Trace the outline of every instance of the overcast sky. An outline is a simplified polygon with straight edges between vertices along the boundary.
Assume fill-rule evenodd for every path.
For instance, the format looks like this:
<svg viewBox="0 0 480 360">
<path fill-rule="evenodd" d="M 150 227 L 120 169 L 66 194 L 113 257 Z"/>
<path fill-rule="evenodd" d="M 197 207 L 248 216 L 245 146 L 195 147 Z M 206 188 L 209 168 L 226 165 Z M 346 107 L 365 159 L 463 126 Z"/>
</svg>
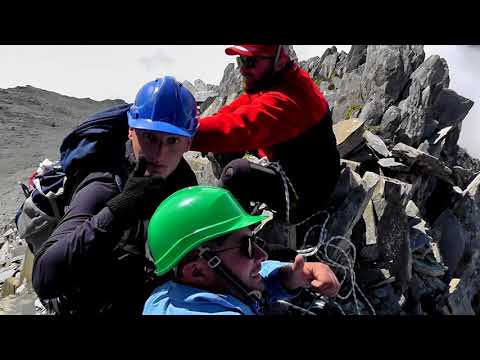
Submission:
<svg viewBox="0 0 480 360">
<path fill-rule="evenodd" d="M 151 45 L 97 45 L 93 46 L 79 45 L 17 45 L 0 45 L 0 88 L 29 85 L 67 95 L 81 98 L 88 97 L 96 100 L 113 99 L 121 99 L 132 102 L 139 88 L 146 82 L 166 74 L 172 75 L 181 81 L 188 80 L 192 82 L 199 78 L 208 83 L 216 84 L 220 82 L 225 66 L 234 59 L 224 54 L 224 45 L 171 45 L 165 46 Z M 446 59 L 450 70 L 450 88 L 463 96 L 473 100 L 475 104 L 464 122 L 459 144 L 466 148 L 470 154 L 480 159 L 480 142 L 477 138 L 480 127 L 480 88 L 475 80 L 480 78 L 480 46 L 450 46 L 425 46 L 426 57 L 437 54 Z M 329 45 L 294 45 L 299 60 L 304 60 L 314 56 L 321 56 Z M 336 45 L 339 50 L 349 51 L 350 45 Z"/>
</svg>

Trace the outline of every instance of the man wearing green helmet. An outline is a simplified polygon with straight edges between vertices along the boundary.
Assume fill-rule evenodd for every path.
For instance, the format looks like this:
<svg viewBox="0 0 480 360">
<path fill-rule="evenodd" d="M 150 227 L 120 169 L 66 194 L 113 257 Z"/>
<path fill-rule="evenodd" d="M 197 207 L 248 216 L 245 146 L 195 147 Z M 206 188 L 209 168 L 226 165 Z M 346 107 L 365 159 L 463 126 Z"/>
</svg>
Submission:
<svg viewBox="0 0 480 360">
<path fill-rule="evenodd" d="M 327 265 L 317 262 L 305 262 L 299 254 L 293 264 L 267 260 L 267 255 L 262 248 L 261 240 L 254 235 L 251 228 L 266 220 L 266 216 L 252 216 L 247 213 L 229 191 L 221 188 L 202 186 L 193 186 L 176 192 L 163 201 L 157 209 L 150 221 L 148 229 L 148 244 L 156 269 L 156 274 L 160 276 L 173 269 L 175 274 L 174 279 L 156 288 L 145 304 L 143 315 L 261 315 L 266 304 L 296 296 L 301 288 L 309 287 L 326 296 L 335 296 L 339 289 L 339 283 L 334 274 Z"/>
</svg>

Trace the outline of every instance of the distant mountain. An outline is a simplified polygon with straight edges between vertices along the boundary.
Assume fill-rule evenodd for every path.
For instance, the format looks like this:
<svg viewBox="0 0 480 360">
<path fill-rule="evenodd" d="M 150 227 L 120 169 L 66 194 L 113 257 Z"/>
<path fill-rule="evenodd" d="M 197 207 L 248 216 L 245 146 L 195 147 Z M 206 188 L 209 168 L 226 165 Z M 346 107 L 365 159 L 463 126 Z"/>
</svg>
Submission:
<svg viewBox="0 0 480 360">
<path fill-rule="evenodd" d="M 0 141 L 0 200 L 0 224 L 4 224 L 4 216 L 10 221 L 15 208 L 19 203 L 21 198 L 21 192 L 17 190 L 16 182 L 25 180 L 44 158 L 56 161 L 59 157 L 58 150 L 61 142 L 65 135 L 82 122 L 90 115 L 100 110 L 113 106 L 126 103 L 122 100 L 111 100 L 97 101 L 87 98 L 80 99 L 28 86 L 5 89 L 0 89 L 0 133 L 2 141 Z"/>
</svg>

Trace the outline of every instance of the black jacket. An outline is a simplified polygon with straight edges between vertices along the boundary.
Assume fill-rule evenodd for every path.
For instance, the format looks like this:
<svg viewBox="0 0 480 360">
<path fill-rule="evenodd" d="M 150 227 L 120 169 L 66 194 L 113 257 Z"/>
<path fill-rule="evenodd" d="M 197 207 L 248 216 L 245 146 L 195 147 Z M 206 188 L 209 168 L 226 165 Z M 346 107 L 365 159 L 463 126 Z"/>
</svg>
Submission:
<svg viewBox="0 0 480 360">
<path fill-rule="evenodd" d="M 105 203 L 120 192 L 114 174 L 108 171 L 91 173 L 78 185 L 71 201 L 69 207 L 57 228 L 36 255 L 33 270 L 33 287 L 41 299 L 60 299 L 64 311 L 76 314 L 101 314 L 138 315 L 142 313 L 143 304 L 151 289 L 148 283 L 149 275 L 153 266 L 146 256 L 146 237 L 147 221 L 138 220 L 129 229 L 124 229 L 121 223 L 116 222 L 110 210 Z M 198 184 L 195 175 L 183 158 L 178 167 L 167 179 L 167 193 L 170 194 L 182 188 Z M 127 179 L 125 172 L 121 177 L 123 182 Z"/>
</svg>

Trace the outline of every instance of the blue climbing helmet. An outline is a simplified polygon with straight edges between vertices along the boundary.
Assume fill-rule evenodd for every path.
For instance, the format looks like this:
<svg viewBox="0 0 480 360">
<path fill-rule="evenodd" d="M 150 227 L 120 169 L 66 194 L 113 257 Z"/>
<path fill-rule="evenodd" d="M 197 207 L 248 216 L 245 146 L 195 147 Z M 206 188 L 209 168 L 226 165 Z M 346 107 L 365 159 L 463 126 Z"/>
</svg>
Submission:
<svg viewBox="0 0 480 360">
<path fill-rule="evenodd" d="M 198 118 L 196 102 L 194 96 L 180 83 L 174 77 L 166 76 L 145 84 L 138 92 L 134 103 L 130 108 L 127 114 L 128 118 L 128 123 L 131 128 L 163 132 L 190 138 L 194 136 L 198 127 Z"/>
</svg>

